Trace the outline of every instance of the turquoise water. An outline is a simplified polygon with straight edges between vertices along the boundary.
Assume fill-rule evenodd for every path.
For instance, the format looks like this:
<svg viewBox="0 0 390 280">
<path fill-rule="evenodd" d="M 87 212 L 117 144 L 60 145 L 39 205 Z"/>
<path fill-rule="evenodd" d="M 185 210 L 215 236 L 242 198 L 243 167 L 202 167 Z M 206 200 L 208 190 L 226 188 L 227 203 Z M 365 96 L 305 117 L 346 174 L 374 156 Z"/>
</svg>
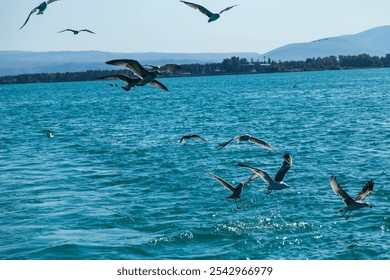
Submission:
<svg viewBox="0 0 390 280">
<path fill-rule="evenodd" d="M 127 93 L 102 81 L 91 82 L 14 85 L 0 85 L 0 208 L 0 259 L 294 259 L 390 259 L 390 203 L 389 199 L 390 133 L 390 69 L 366 70 L 207 77 L 167 78 L 161 80 L 171 91 L 167 93 L 149 86 L 135 89 Z M 234 201 L 224 198 L 231 193 L 196 167 L 200 166 L 234 184 L 248 178 L 251 171 L 234 166 L 237 162 L 249 164 L 263 169 L 274 175 L 280 167 L 285 151 L 292 155 L 294 164 L 284 179 L 292 188 L 266 195 L 262 190 L 266 185 L 260 178 L 245 188 L 242 198 L 246 208 L 237 210 Z M 344 206 L 340 197 L 334 194 L 329 184 L 330 175 L 336 176 L 339 182 L 350 195 L 355 197 L 365 183 L 371 179 L 375 182 L 374 192 L 365 200 L 374 206 L 353 212 L 349 220 L 340 219 L 338 210 Z M 280 152 L 271 152 L 248 143 L 240 145 L 233 143 L 220 151 L 216 146 L 234 136 L 247 133 L 261 138 L 275 147 Z M 178 143 L 182 135 L 195 133 L 207 138 L 207 142 L 194 140 Z M 48 128 L 56 135 L 51 140 L 45 136 Z"/>
</svg>

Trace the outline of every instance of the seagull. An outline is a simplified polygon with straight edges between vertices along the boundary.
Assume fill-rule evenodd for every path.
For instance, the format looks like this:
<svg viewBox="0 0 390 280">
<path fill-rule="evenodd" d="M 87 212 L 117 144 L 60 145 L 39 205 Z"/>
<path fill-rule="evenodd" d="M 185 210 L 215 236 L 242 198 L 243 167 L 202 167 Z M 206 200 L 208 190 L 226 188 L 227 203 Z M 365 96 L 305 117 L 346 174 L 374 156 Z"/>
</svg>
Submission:
<svg viewBox="0 0 390 280">
<path fill-rule="evenodd" d="M 60 33 L 68 31 L 73 32 L 74 35 L 78 35 L 81 32 L 88 32 L 92 34 L 94 34 L 96 33 L 88 29 L 75 30 L 73 29 L 67 29 L 63 30 L 56 33 Z"/>
<path fill-rule="evenodd" d="M 251 136 L 247 134 L 245 135 L 236 136 L 225 142 L 218 145 L 219 149 L 222 149 L 234 140 L 236 140 L 238 144 L 240 144 L 244 141 L 248 141 L 258 145 L 266 149 L 270 150 L 274 150 L 274 148 L 270 145 L 264 141 Z"/>
<path fill-rule="evenodd" d="M 48 4 L 49 4 L 53 2 L 58 1 L 60 0 L 48 0 L 43 2 L 32 10 L 26 20 L 24 24 L 18 29 L 21 29 L 26 25 L 29 20 L 31 15 L 37 11 L 37 15 L 42 15 L 46 9 Z"/>
<path fill-rule="evenodd" d="M 250 169 L 256 174 L 257 174 L 262 177 L 263 180 L 268 184 L 266 188 L 267 192 L 265 193 L 268 195 L 274 190 L 280 190 L 291 187 L 288 184 L 284 183 L 283 180 L 286 174 L 291 167 L 292 165 L 292 159 L 291 155 L 287 154 L 286 153 L 283 157 L 284 159 L 283 163 L 281 167 L 273 179 L 271 177 L 268 173 L 260 169 L 243 164 L 238 163 L 235 165 L 242 167 Z"/>
<path fill-rule="evenodd" d="M 186 139 L 190 139 L 192 138 L 204 141 L 206 141 L 205 139 L 200 136 L 196 134 L 192 134 L 190 135 L 185 135 L 180 139 L 179 143 L 183 142 Z"/>
<path fill-rule="evenodd" d="M 161 83 L 155 80 L 155 79 L 160 72 L 156 71 L 149 71 L 144 68 L 139 62 L 135 60 L 125 59 L 119 59 L 115 60 L 111 60 L 106 62 L 106 64 L 119 66 L 123 66 L 128 68 L 137 76 L 142 80 L 136 85 L 139 86 L 143 86 L 149 83 L 154 86 L 158 87 L 163 90 L 168 91 L 168 89 Z M 166 71 L 170 70 L 172 68 L 169 66 L 163 66 L 160 68 L 163 68 L 165 72 Z"/>
<path fill-rule="evenodd" d="M 52 130 L 48 130 L 47 133 L 46 133 L 48 138 L 53 138 L 54 136 L 51 131 Z"/>
<path fill-rule="evenodd" d="M 362 201 L 373 192 L 374 183 L 372 179 L 364 186 L 355 199 L 351 198 L 343 189 L 338 183 L 335 177 L 331 176 L 330 180 L 330 184 L 333 190 L 336 194 L 341 196 L 346 207 L 341 209 L 340 208 L 340 212 L 345 212 L 339 217 L 342 218 L 349 211 L 349 215 L 345 219 L 348 220 L 350 216 L 352 211 L 360 209 L 365 207 L 372 208 L 372 206 Z"/>
<path fill-rule="evenodd" d="M 253 180 L 259 177 L 259 175 L 255 173 L 247 180 L 243 182 L 241 182 L 235 187 L 234 187 L 223 179 L 209 172 L 198 166 L 199 169 L 213 177 L 216 180 L 221 184 L 227 189 L 231 191 L 232 193 L 231 195 L 226 197 L 226 198 L 230 199 L 234 199 L 238 210 L 240 208 L 238 204 L 237 201 L 239 198 L 242 203 L 241 196 L 244 187 L 250 183 Z M 242 206 L 245 207 L 245 205 Z"/>
<path fill-rule="evenodd" d="M 202 6 L 194 3 L 184 1 L 180 1 L 192 8 L 196 9 L 200 12 L 208 17 L 209 19 L 208 21 L 209 23 L 218 19 L 222 13 L 229 10 L 238 5 L 234 5 L 226 8 L 220 12 L 218 13 L 213 13 L 209 11 L 209 10 Z"/>
</svg>

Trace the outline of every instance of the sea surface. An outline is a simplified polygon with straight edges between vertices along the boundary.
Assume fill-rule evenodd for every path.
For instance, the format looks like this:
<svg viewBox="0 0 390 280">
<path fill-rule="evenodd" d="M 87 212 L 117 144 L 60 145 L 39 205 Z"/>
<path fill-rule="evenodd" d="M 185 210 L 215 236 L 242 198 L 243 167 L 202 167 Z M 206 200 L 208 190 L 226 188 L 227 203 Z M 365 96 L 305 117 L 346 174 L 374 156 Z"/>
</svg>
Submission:
<svg viewBox="0 0 390 280">
<path fill-rule="evenodd" d="M 160 79 L 171 91 L 165 92 L 151 86 L 139 87 L 127 92 L 104 81 L 13 85 L 0 85 L 0 259 L 72 259 L 135 260 L 187 259 L 340 260 L 390 260 L 390 69 L 361 70 L 171 78 Z M 200 170 L 199 166 L 235 185 L 251 176 L 251 170 L 238 167 L 234 163 L 244 163 L 263 169 L 273 176 L 281 166 L 284 152 L 292 155 L 293 165 L 284 180 L 291 188 L 265 195 L 265 182 L 260 179 L 255 180 L 244 189 L 241 209 L 237 209 L 235 201 L 224 198 L 231 193 L 210 176 Z M 374 192 L 364 200 L 374 207 L 353 212 L 349 219 L 340 218 L 339 208 L 344 207 L 342 199 L 333 192 L 328 181 L 333 174 L 339 183 L 354 198 L 370 179 L 375 181 Z M 269 151 L 248 142 L 238 145 L 235 141 L 219 151 L 218 144 L 240 134 L 249 134 L 270 143 L 278 151 Z M 192 139 L 179 143 L 182 135 L 198 134 L 208 141 Z M 55 137 L 49 139 L 45 133 L 50 129 Z"/>
</svg>

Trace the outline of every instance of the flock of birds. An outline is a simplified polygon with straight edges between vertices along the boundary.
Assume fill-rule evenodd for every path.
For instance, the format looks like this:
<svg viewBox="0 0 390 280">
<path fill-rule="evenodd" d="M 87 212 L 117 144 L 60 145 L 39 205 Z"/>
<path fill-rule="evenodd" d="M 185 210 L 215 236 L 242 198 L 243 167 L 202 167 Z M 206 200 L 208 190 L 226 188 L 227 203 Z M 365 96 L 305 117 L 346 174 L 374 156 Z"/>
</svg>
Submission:
<svg viewBox="0 0 390 280">
<path fill-rule="evenodd" d="M 243 164 L 237 163 L 237 166 L 251 170 L 253 174 L 245 181 L 240 183 L 235 187 L 220 177 L 198 166 L 198 168 L 216 180 L 232 193 L 226 198 L 234 200 L 238 209 L 240 208 L 236 200 L 241 200 L 242 191 L 249 183 L 258 178 L 262 178 L 267 185 L 265 188 L 267 196 L 274 191 L 282 190 L 291 187 L 283 181 L 285 176 L 292 166 L 292 156 L 284 153 L 282 165 L 276 175 L 272 178 L 267 172 L 262 169 Z M 107 61 L 106 64 L 125 67 L 129 69 L 134 73 L 134 78 L 123 74 L 107 76 L 99 78 L 101 80 L 110 80 L 117 79 L 127 83 L 122 88 L 127 91 L 131 90 L 134 86 L 144 86 L 149 84 L 168 92 L 168 87 L 155 79 L 160 74 L 167 71 L 174 71 L 180 69 L 180 66 L 175 64 L 167 64 L 162 66 L 146 65 L 147 69 L 141 65 L 138 61 L 130 59 L 118 59 Z M 347 215 L 345 219 L 349 219 L 351 212 L 366 207 L 372 208 L 369 204 L 364 202 L 364 199 L 372 193 L 374 186 L 373 180 L 371 180 L 364 186 L 355 199 L 348 195 L 345 191 L 339 184 L 333 175 L 330 179 L 330 184 L 334 192 L 338 195 L 342 197 L 345 207 L 339 210 L 343 213 L 341 217 Z M 240 135 L 232 138 L 223 143 L 219 144 L 219 149 L 222 149 L 235 140 L 240 144 L 246 141 L 257 145 L 268 150 L 275 150 L 272 146 L 260 139 L 247 135 Z M 221 14 L 239 5 L 230 6 L 222 10 L 218 13 L 213 13 L 201 5 L 185 1 L 179 1 L 190 7 L 197 10 L 208 17 L 208 23 L 212 22 L 220 18 Z M 49 0 L 41 3 L 30 12 L 25 22 L 20 28 L 21 29 L 25 26 L 33 14 L 42 15 L 50 3 L 60 0 Z M 180 143 L 186 140 L 193 139 L 207 141 L 197 134 L 191 134 L 185 135 L 180 139 Z M 78 30 L 70 29 L 65 29 L 57 33 L 72 32 L 76 35 L 82 32 L 95 33 L 88 29 L 82 29 Z M 53 138 L 54 135 L 50 130 L 46 133 L 48 138 Z"/>
<path fill-rule="evenodd" d="M 283 154 L 283 164 L 273 178 L 265 171 L 259 168 L 240 163 L 236 163 L 235 165 L 252 171 L 252 175 L 245 181 L 240 183 L 235 187 L 220 177 L 198 166 L 198 168 L 213 178 L 232 193 L 232 194 L 226 197 L 235 201 L 238 210 L 241 208 L 236 201 L 240 200 L 242 205 L 241 196 L 244 188 L 255 179 L 260 178 L 266 183 L 265 192 L 268 195 L 275 191 L 291 188 L 284 180 L 285 176 L 292 166 L 292 156 L 289 154 Z M 346 191 L 341 187 L 334 176 L 331 176 L 330 180 L 330 184 L 334 192 L 338 195 L 342 197 L 345 207 L 339 210 L 342 214 L 340 218 L 344 217 L 348 213 L 345 220 L 348 220 L 353 210 L 354 211 L 366 207 L 370 208 L 373 207 L 363 200 L 372 193 L 374 185 L 373 179 L 371 180 L 364 186 L 355 199 L 348 195 Z M 236 136 L 218 145 L 218 149 L 222 149 L 235 140 L 236 140 L 238 144 L 242 144 L 245 141 L 249 142 L 268 150 L 277 151 L 269 144 L 262 140 L 246 134 Z M 204 138 L 196 134 L 191 134 L 189 135 L 184 135 L 179 142 L 190 139 L 195 139 L 203 141 L 207 141 Z"/>
</svg>

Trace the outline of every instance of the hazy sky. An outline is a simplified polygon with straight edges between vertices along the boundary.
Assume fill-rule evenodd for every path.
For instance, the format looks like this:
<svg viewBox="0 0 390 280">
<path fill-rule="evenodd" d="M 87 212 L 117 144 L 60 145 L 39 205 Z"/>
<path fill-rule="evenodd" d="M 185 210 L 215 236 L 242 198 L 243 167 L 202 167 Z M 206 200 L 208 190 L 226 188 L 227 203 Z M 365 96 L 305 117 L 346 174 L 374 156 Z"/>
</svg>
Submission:
<svg viewBox="0 0 390 280">
<path fill-rule="evenodd" d="M 42 0 L 0 0 L 0 50 L 58 51 L 63 50 L 97 50 L 119 52 L 253 52 L 263 53 L 289 43 L 302 42 L 333 36 L 357 33 L 377 26 L 390 25 L 390 0 L 197 0 L 191 1 L 202 5 L 214 12 L 218 12 L 228 6 L 236 4 L 240 5 L 222 14 L 221 18 L 209 24 L 206 16 L 176 0 L 61 0 L 50 4 L 43 15 L 32 15 L 26 26 L 19 30 L 32 9 L 40 4 Z M 75 36 L 71 33 L 56 33 L 66 28 L 79 29 L 86 28 L 96 31 L 96 36 L 85 32 Z"/>
</svg>

